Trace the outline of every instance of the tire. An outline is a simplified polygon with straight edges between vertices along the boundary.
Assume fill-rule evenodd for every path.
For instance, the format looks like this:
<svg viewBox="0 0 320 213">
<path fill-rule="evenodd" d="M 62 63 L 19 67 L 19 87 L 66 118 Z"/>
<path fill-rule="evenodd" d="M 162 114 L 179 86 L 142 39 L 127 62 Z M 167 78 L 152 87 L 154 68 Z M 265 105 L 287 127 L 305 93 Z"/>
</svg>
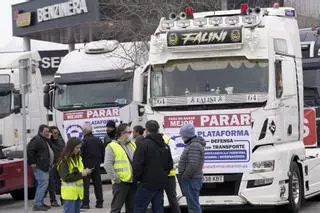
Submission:
<svg viewBox="0 0 320 213">
<path fill-rule="evenodd" d="M 299 167 L 297 163 L 296 162 L 292 162 L 290 166 L 289 188 L 289 199 L 288 197 L 289 204 L 286 205 L 281 207 L 280 208 L 278 212 L 294 213 L 298 213 L 301 207 L 303 200 L 303 183 Z"/>
<path fill-rule="evenodd" d="M 24 200 L 24 189 L 20 189 L 10 192 L 11 195 L 14 200 Z M 35 188 L 29 188 L 28 191 L 28 199 L 30 200 L 34 199 L 35 195 Z"/>
</svg>

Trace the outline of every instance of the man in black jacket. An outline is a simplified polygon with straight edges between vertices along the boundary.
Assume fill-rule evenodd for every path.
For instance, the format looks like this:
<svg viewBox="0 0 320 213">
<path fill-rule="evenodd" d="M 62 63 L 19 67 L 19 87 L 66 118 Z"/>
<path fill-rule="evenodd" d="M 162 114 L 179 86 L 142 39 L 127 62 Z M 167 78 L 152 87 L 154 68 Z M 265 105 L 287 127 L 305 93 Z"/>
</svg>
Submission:
<svg viewBox="0 0 320 213">
<path fill-rule="evenodd" d="M 35 201 L 33 211 L 47 211 L 50 207 L 44 204 L 43 202 L 46 190 L 47 190 L 49 181 L 49 167 L 53 164 L 54 158 L 54 154 L 49 144 L 50 136 L 50 131 L 48 125 L 40 125 L 37 136 L 33 137 L 27 146 L 27 157 L 28 163 L 33 169 L 34 176 L 37 182 L 37 186 L 36 190 Z"/>
<path fill-rule="evenodd" d="M 136 151 L 134 156 L 133 165 L 133 180 L 138 183 L 138 189 L 136 195 L 134 210 L 135 213 L 144 213 L 146 210 L 150 202 L 152 203 L 152 207 L 153 213 L 163 213 L 163 199 L 164 189 L 168 182 L 168 175 L 173 166 L 173 162 L 172 157 L 170 151 L 170 147 L 164 142 L 163 137 L 159 132 L 159 125 L 155 120 L 151 120 L 146 123 L 146 131 L 147 135 L 145 139 L 141 142 Z"/>
<path fill-rule="evenodd" d="M 81 147 L 83 163 L 85 168 L 92 169 L 91 173 L 89 177 L 84 177 L 84 196 L 83 203 L 81 209 L 90 209 L 89 202 L 90 204 L 89 195 L 90 177 L 94 186 L 94 190 L 96 199 L 96 208 L 103 208 L 103 201 L 102 185 L 100 171 L 100 165 L 104 159 L 104 146 L 101 140 L 92 134 L 92 127 L 89 125 L 85 126 L 83 131 L 84 135 L 83 143 Z"/>
</svg>

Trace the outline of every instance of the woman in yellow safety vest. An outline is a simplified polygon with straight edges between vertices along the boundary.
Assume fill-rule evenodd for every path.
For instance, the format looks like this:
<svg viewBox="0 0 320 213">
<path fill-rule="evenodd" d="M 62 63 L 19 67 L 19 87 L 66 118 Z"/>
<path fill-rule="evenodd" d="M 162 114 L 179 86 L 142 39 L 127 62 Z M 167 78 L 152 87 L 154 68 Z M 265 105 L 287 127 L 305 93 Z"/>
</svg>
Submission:
<svg viewBox="0 0 320 213">
<path fill-rule="evenodd" d="M 80 157 L 81 140 L 73 137 L 68 141 L 66 146 L 63 152 L 62 152 L 60 160 L 58 164 L 58 170 L 61 180 L 61 196 L 64 201 L 64 213 L 80 213 L 81 200 L 83 199 L 84 190 L 83 187 L 83 177 L 90 174 L 91 170 L 87 168 L 85 170 L 83 165 L 81 155 Z"/>
</svg>

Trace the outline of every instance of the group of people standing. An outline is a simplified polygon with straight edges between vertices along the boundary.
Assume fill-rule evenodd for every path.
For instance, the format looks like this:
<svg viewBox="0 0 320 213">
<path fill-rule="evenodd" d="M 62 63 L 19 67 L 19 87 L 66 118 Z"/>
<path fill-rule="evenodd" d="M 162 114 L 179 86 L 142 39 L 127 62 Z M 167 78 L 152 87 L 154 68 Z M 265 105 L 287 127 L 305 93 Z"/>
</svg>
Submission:
<svg viewBox="0 0 320 213">
<path fill-rule="evenodd" d="M 51 168 L 61 180 L 61 195 L 65 213 L 80 213 L 80 208 L 89 209 L 89 192 L 90 178 L 93 182 L 96 199 L 96 208 L 103 208 L 103 196 L 100 172 L 100 164 L 104 162 L 104 167 L 111 179 L 113 196 L 111 204 L 111 213 L 120 213 L 123 205 L 127 213 L 145 213 L 151 202 L 153 213 L 164 213 L 163 202 L 164 192 L 166 193 L 172 213 L 180 213 L 180 208 L 177 200 L 176 187 L 176 167 L 178 166 L 179 178 L 183 193 L 187 199 L 189 212 L 200 213 L 199 195 L 202 185 L 205 141 L 200 137 L 196 136 L 194 127 L 191 123 L 183 126 L 180 131 L 180 135 L 186 145 L 181 155 L 177 151 L 175 143 L 171 138 L 159 132 L 160 127 L 157 121 L 151 120 L 146 123 L 145 128 L 141 126 L 135 126 L 132 131 L 128 124 L 123 123 L 116 127 L 113 121 L 107 123 L 107 134 L 103 142 L 92 134 L 92 125 L 85 125 L 83 129 L 84 137 L 82 141 L 76 138 L 69 139 L 61 154 L 54 153 L 50 139 L 53 134 L 51 129 L 44 125 L 40 126 L 38 135 L 32 139 L 28 145 L 28 162 L 34 169 L 35 178 L 37 182 L 37 189 L 34 207 L 34 211 L 46 211 L 50 207 L 42 202 L 49 184 L 45 181 L 51 177 Z M 57 200 L 51 199 L 51 206 L 58 206 Z"/>
<path fill-rule="evenodd" d="M 103 162 L 104 158 L 106 144 L 92 134 L 92 129 L 90 125 L 84 125 L 83 130 L 84 136 L 83 140 L 76 138 L 69 139 L 66 145 L 62 138 L 58 128 L 54 126 L 50 127 L 46 125 L 40 125 L 37 135 L 30 140 L 27 147 L 27 152 L 28 164 L 31 165 L 36 182 L 36 192 L 33 211 L 46 211 L 52 207 L 58 207 L 60 206 L 56 198 L 56 194 L 60 194 L 61 205 L 64 205 L 64 212 L 72 213 L 80 211 L 80 208 L 89 209 L 89 194 L 90 178 L 94 186 L 94 190 L 96 198 L 96 208 L 103 208 L 103 198 L 102 185 L 100 173 L 100 164 Z M 116 126 L 114 120 L 107 123 L 107 135 L 105 139 L 105 143 L 113 141 Z M 49 191 L 51 205 L 45 204 L 43 200 Z"/>
<path fill-rule="evenodd" d="M 204 161 L 204 155 L 205 141 L 200 137 L 196 136 L 195 129 L 192 124 L 187 124 L 180 129 L 180 135 L 186 146 L 180 157 L 175 143 L 171 138 L 159 132 L 160 127 L 157 121 L 151 120 L 146 123 L 145 128 L 138 126 L 133 127 L 133 132 L 128 124 L 120 124 L 116 130 L 116 139 L 107 145 L 105 156 L 104 165 L 106 170 L 111 176 L 112 183 L 113 197 L 111 204 L 111 213 L 119 213 L 124 204 L 126 212 L 145 213 L 150 203 L 152 204 L 152 212 L 157 213 L 164 213 L 163 202 L 164 192 L 166 193 L 170 207 L 170 212 L 175 213 L 180 213 L 180 208 L 177 200 L 176 187 L 176 165 L 178 165 L 178 171 L 183 193 L 186 196 L 188 205 L 188 211 L 192 213 L 198 213 L 202 212 L 199 202 L 199 195 L 202 185 L 203 174 L 202 169 Z"/>
</svg>

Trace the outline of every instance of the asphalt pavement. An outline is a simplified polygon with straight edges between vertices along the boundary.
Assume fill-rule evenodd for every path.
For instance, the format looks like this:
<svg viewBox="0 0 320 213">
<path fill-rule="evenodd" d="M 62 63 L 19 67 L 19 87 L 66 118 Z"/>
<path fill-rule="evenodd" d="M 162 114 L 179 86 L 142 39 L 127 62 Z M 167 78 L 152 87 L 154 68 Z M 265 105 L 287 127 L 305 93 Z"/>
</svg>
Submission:
<svg viewBox="0 0 320 213">
<path fill-rule="evenodd" d="M 106 213 L 110 212 L 110 205 L 112 197 L 112 188 L 111 184 L 103 184 L 104 200 L 104 209 L 95 209 L 95 199 L 93 191 L 93 186 L 90 187 L 91 192 L 90 197 L 90 204 L 91 209 L 87 210 L 80 210 L 84 213 L 86 212 L 95 213 Z M 24 201 L 17 201 L 13 200 L 9 193 L 4 195 L 0 195 L 0 213 L 23 213 L 24 207 Z M 277 212 L 273 209 L 257 209 L 259 210 L 251 209 L 242 210 L 240 209 L 228 209 L 230 208 L 222 209 L 217 209 L 207 208 L 203 210 L 206 212 L 221 213 L 226 212 L 249 213 L 270 213 Z M 312 200 L 306 201 L 300 212 L 301 213 L 316 213 L 320 212 L 320 198 L 318 202 L 316 199 Z M 58 207 L 52 208 L 47 213 L 62 213 L 63 211 L 62 207 Z M 32 201 L 29 201 L 29 207 L 28 212 L 32 212 Z M 49 205 L 49 199 L 47 197 L 44 202 Z"/>
</svg>

